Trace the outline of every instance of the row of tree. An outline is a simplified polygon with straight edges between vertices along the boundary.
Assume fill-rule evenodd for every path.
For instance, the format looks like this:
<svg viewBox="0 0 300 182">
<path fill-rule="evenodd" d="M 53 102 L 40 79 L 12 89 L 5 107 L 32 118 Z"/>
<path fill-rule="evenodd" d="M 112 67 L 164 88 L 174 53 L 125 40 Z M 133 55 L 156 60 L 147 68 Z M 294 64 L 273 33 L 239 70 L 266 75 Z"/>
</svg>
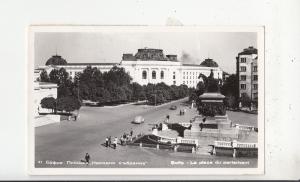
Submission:
<svg viewBox="0 0 300 182">
<path fill-rule="evenodd" d="M 135 82 L 131 83 L 132 78 L 125 72 L 124 68 L 114 67 L 108 72 L 102 72 L 95 67 L 87 66 L 83 72 L 77 74 L 73 81 L 64 68 L 58 69 L 60 70 L 54 69 L 48 75 L 46 71 L 43 71 L 40 76 L 40 81 L 45 82 L 58 83 L 58 98 L 56 103 L 62 99 L 65 97 L 67 102 L 75 102 L 85 100 L 96 102 L 100 105 L 106 105 L 137 101 L 143 100 L 147 100 L 149 104 L 153 104 L 154 105 L 159 104 L 189 96 L 189 90 L 186 85 L 176 86 L 175 85 L 169 86 L 163 83 L 143 85 L 143 86 Z M 62 104 L 66 106 L 69 105 L 67 109 L 72 108 L 71 104 Z M 49 108 L 47 104 L 42 104 L 42 107 Z"/>
<path fill-rule="evenodd" d="M 57 111 L 66 112 L 70 113 L 72 111 L 79 109 L 81 105 L 79 100 L 71 96 L 67 96 L 69 97 L 61 97 L 56 99 L 52 97 L 47 97 L 42 99 L 41 102 L 41 107 L 44 108 L 51 109 L 52 111 L 52 113 L 57 113 Z"/>
</svg>

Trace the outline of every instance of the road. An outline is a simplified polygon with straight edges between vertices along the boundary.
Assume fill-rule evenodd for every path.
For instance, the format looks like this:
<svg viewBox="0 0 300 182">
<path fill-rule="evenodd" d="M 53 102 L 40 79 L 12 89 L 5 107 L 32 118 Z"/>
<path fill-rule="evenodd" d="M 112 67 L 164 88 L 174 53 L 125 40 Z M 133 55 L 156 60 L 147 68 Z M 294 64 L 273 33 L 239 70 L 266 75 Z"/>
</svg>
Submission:
<svg viewBox="0 0 300 182">
<path fill-rule="evenodd" d="M 39 127 L 35 129 L 35 147 L 36 167 L 142 167 L 139 165 L 119 164 L 120 161 L 134 161 L 146 163 L 146 167 L 185 167 L 181 165 L 170 165 L 170 160 L 182 160 L 187 162 L 194 159 L 203 160 L 209 159 L 212 160 L 218 160 L 218 157 L 206 156 L 193 156 L 193 154 L 182 154 L 160 150 L 140 148 L 138 147 L 118 146 L 116 150 L 102 146 L 106 137 L 110 136 L 115 137 L 120 137 L 124 132 L 129 133 L 132 128 L 135 134 L 142 132 L 146 133 L 151 131 L 152 125 L 164 121 L 167 115 L 170 115 L 170 120 L 178 122 L 188 121 L 197 113 L 196 109 L 189 109 L 184 103 L 185 99 L 161 106 L 129 105 L 114 108 L 96 107 L 82 107 L 80 111 L 80 116 L 76 122 L 70 121 L 65 121 L 44 126 Z M 83 164 L 66 164 L 66 161 L 78 161 L 83 160 L 86 152 L 90 154 L 92 161 L 99 162 L 110 162 L 118 164 L 100 164 L 87 166 Z M 145 123 L 138 125 L 130 123 L 138 115 L 145 117 Z M 189 114 L 187 114 L 183 117 L 178 114 L 180 108 L 187 108 Z M 46 164 L 46 161 L 51 162 L 55 161 L 64 163 L 58 165 Z M 176 105 L 178 109 L 173 111 L 169 109 L 171 105 Z M 255 166 L 257 161 L 250 158 L 251 166 Z M 213 165 L 209 166 L 205 167 L 214 167 Z M 238 165 L 235 167 L 244 167 Z M 247 159 L 238 159 L 241 160 L 249 160 Z M 187 167 L 191 167 L 187 163 Z"/>
</svg>

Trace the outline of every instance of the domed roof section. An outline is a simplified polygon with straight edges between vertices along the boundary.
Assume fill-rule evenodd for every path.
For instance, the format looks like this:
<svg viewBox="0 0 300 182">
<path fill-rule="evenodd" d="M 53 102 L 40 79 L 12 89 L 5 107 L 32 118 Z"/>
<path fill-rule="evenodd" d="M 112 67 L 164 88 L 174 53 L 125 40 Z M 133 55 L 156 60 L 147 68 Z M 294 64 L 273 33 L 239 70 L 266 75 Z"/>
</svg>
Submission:
<svg viewBox="0 0 300 182">
<path fill-rule="evenodd" d="M 47 60 L 46 65 L 65 65 L 67 64 L 66 60 L 61 57 L 62 56 L 57 55 L 53 55 L 52 57 Z"/>
<path fill-rule="evenodd" d="M 208 58 L 206 59 L 200 64 L 201 66 L 212 67 L 218 67 L 218 64 L 214 61 L 213 60 L 213 59 Z"/>
</svg>

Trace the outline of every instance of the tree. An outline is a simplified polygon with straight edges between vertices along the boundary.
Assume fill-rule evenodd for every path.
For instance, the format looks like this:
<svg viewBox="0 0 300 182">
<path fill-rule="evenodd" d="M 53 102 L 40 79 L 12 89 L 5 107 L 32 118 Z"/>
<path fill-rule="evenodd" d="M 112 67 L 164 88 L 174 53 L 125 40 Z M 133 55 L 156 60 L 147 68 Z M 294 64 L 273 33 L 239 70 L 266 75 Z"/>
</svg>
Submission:
<svg viewBox="0 0 300 182">
<path fill-rule="evenodd" d="M 54 110 L 56 113 L 56 99 L 52 97 L 46 97 L 42 99 L 40 105 L 41 103 L 41 107 L 43 108 L 50 109 L 52 110 L 52 114 Z"/>
<path fill-rule="evenodd" d="M 240 96 L 240 101 L 242 105 L 242 107 L 249 107 L 250 109 L 251 105 L 251 98 L 247 95 L 249 94 L 244 93 L 246 94 L 242 94 L 241 98 Z"/>
<path fill-rule="evenodd" d="M 227 106 L 233 108 L 239 107 L 238 106 L 239 93 L 239 89 L 238 78 L 236 74 L 231 74 L 225 81 L 221 88 L 221 93 L 226 96 L 228 103 L 227 101 Z"/>
<path fill-rule="evenodd" d="M 64 68 L 60 68 L 59 70 L 55 69 L 52 70 L 49 75 L 50 79 L 50 83 L 51 82 L 58 84 L 58 85 L 63 84 L 69 79 L 69 75 Z"/>
<path fill-rule="evenodd" d="M 109 91 L 103 87 L 99 87 L 98 89 L 97 87 L 97 91 L 96 95 L 97 97 L 96 101 L 101 105 L 103 105 L 103 104 L 111 102 L 111 96 Z"/>
<path fill-rule="evenodd" d="M 43 82 L 49 82 L 50 80 L 48 74 L 46 70 L 43 70 L 40 74 L 40 81 Z"/>
<path fill-rule="evenodd" d="M 130 87 L 131 87 L 132 93 L 132 98 L 134 101 L 141 100 L 139 99 L 143 98 L 144 90 L 142 86 L 135 82 L 133 83 L 132 83 Z"/>
<path fill-rule="evenodd" d="M 236 97 L 231 95 L 228 96 L 227 95 L 224 101 L 225 105 L 230 108 L 236 108 L 237 106 L 238 101 Z"/>
<path fill-rule="evenodd" d="M 104 73 L 104 79 L 106 83 L 108 82 L 112 82 L 119 86 L 128 86 L 130 83 L 132 79 L 128 73 L 126 73 L 124 68 L 120 68 L 120 67 L 115 66 L 109 71 Z"/>
<path fill-rule="evenodd" d="M 57 110 L 64 111 L 68 112 L 69 114 L 71 111 L 78 110 L 81 106 L 80 102 L 76 97 L 70 96 L 66 96 L 68 97 L 62 97 L 57 99 Z"/>
</svg>

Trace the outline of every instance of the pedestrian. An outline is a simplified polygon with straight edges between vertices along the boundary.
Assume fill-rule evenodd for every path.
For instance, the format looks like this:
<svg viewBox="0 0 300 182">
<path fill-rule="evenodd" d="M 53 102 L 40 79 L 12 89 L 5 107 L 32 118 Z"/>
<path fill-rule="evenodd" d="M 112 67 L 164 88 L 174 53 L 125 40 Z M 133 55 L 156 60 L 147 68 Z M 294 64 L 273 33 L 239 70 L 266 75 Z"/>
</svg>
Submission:
<svg viewBox="0 0 300 182">
<path fill-rule="evenodd" d="M 133 136 L 133 130 L 131 128 L 130 135 L 131 136 Z"/>
<path fill-rule="evenodd" d="M 123 147 L 123 137 L 121 135 L 120 140 L 120 142 Z"/>
<path fill-rule="evenodd" d="M 116 149 L 117 145 L 117 141 L 118 141 L 117 137 L 115 137 L 114 142 L 114 149 Z"/>
<path fill-rule="evenodd" d="M 108 147 L 108 141 L 109 143 L 108 138 L 109 137 L 106 137 L 105 142 L 105 146 Z"/>
<path fill-rule="evenodd" d="M 109 136 L 108 141 L 108 145 L 110 148 L 111 144 L 111 136 Z"/>
<path fill-rule="evenodd" d="M 199 126 L 200 126 L 200 131 L 202 131 L 203 127 L 203 123 L 201 122 Z"/>
<path fill-rule="evenodd" d="M 85 159 L 85 160 L 87 164 L 88 165 L 90 161 L 90 155 L 87 153 L 86 152 Z"/>
<path fill-rule="evenodd" d="M 206 118 L 203 118 L 202 122 L 203 120 L 203 124 L 204 122 L 205 124 Z"/>
</svg>

